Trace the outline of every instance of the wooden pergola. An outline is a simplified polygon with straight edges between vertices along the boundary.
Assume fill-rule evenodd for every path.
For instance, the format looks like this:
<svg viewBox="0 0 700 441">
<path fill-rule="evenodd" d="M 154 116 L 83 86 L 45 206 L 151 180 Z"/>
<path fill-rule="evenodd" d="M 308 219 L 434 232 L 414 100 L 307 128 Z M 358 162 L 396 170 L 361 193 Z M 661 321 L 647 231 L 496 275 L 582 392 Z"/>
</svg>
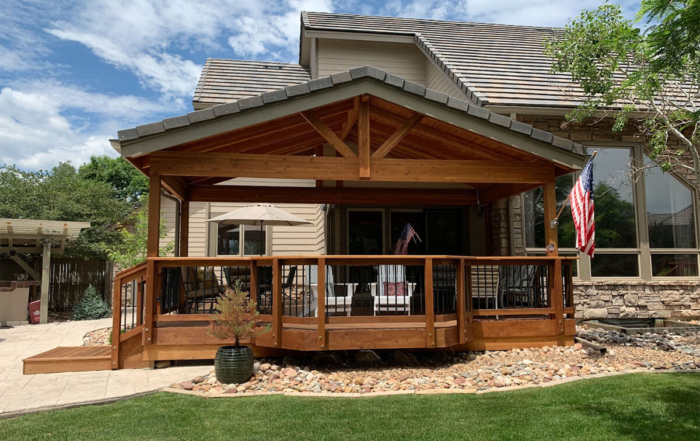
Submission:
<svg viewBox="0 0 700 441">
<path fill-rule="evenodd" d="M 47 323 L 48 317 L 49 291 L 49 282 L 51 259 L 51 254 L 63 254 L 68 240 L 76 239 L 82 230 L 90 227 L 90 222 L 77 222 L 24 219 L 0 219 L 0 254 L 6 254 L 18 265 L 35 281 L 41 281 L 41 294 L 40 323 Z M 21 256 L 31 254 L 42 254 L 42 269 L 40 276 Z"/>
</svg>

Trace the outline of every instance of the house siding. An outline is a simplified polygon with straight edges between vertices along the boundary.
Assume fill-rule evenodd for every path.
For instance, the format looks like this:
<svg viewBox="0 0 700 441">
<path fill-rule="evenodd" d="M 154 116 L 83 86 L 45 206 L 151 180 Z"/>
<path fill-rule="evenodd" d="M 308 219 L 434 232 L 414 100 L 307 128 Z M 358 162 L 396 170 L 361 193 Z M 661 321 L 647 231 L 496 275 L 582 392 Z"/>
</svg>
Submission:
<svg viewBox="0 0 700 441">
<path fill-rule="evenodd" d="M 387 43 L 363 41 L 354 41 L 319 39 L 317 50 L 317 69 L 312 66 L 311 71 L 317 71 L 318 77 L 324 77 L 336 73 L 346 71 L 353 68 L 367 65 L 376 67 L 415 83 L 426 85 L 426 57 L 414 44 L 400 43 Z"/>
<path fill-rule="evenodd" d="M 426 63 L 426 87 L 446 94 L 453 97 L 463 99 L 467 99 L 466 95 L 458 88 L 454 81 L 447 76 L 442 69 L 438 68 L 429 58 L 425 57 Z"/>
</svg>

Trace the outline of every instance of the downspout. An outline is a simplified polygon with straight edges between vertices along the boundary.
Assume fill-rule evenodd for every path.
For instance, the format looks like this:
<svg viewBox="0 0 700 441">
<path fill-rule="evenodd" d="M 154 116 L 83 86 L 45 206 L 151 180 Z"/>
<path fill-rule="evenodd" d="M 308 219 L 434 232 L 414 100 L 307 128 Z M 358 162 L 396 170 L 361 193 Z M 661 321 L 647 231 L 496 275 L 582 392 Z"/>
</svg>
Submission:
<svg viewBox="0 0 700 441">
<path fill-rule="evenodd" d="M 176 211 L 177 215 L 175 217 L 175 225 L 174 256 L 179 257 L 180 252 L 180 248 L 179 244 L 180 240 L 180 223 L 181 209 L 182 209 L 180 200 L 172 196 L 166 192 L 162 190 L 162 196 L 166 198 L 175 202 L 177 210 Z"/>
</svg>

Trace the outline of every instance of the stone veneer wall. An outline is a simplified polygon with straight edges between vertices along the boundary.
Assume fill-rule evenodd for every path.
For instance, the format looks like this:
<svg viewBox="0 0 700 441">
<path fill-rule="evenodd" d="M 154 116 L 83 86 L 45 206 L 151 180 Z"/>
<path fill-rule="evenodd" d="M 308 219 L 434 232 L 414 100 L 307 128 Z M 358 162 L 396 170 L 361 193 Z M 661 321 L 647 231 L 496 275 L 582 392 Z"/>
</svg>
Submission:
<svg viewBox="0 0 700 441">
<path fill-rule="evenodd" d="M 690 281 L 669 281 L 647 282 L 641 280 L 615 283 L 595 282 L 578 282 L 574 284 L 574 302 L 576 310 L 575 317 L 584 319 L 607 318 L 658 318 L 681 317 L 700 317 L 700 282 Z"/>
<path fill-rule="evenodd" d="M 602 281 L 578 282 L 574 284 L 574 302 L 576 309 L 576 318 L 637 318 L 700 317 L 700 281 L 666 281 L 650 282 L 639 280 L 623 282 L 606 282 Z M 578 142 L 585 141 L 644 142 L 632 121 L 620 132 L 612 132 L 613 121 L 609 118 L 593 124 L 589 122 L 577 123 L 567 123 L 564 117 L 550 116 L 534 116 L 518 115 L 517 120 L 532 125 L 536 128 L 551 132 L 555 135 Z M 525 255 L 522 198 L 518 196 L 510 197 L 510 210 L 508 198 L 492 204 L 493 250 L 495 255 L 511 255 L 511 240 L 513 242 L 516 255 Z M 698 187 L 694 174 L 687 172 L 683 174 L 686 179 Z M 684 156 L 688 163 L 691 163 L 689 154 Z M 509 228 L 512 216 L 513 228 Z"/>
</svg>

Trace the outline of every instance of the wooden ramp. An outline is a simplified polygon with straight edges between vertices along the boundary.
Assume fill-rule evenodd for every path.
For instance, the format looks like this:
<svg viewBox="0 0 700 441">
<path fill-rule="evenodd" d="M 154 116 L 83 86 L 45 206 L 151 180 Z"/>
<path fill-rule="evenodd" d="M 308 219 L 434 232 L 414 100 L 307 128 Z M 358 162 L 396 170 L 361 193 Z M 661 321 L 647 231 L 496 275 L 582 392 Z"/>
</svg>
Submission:
<svg viewBox="0 0 700 441">
<path fill-rule="evenodd" d="M 23 374 L 53 373 L 87 371 L 111 370 L 111 353 L 110 346 L 81 346 L 79 347 L 59 347 L 23 360 Z"/>
</svg>

